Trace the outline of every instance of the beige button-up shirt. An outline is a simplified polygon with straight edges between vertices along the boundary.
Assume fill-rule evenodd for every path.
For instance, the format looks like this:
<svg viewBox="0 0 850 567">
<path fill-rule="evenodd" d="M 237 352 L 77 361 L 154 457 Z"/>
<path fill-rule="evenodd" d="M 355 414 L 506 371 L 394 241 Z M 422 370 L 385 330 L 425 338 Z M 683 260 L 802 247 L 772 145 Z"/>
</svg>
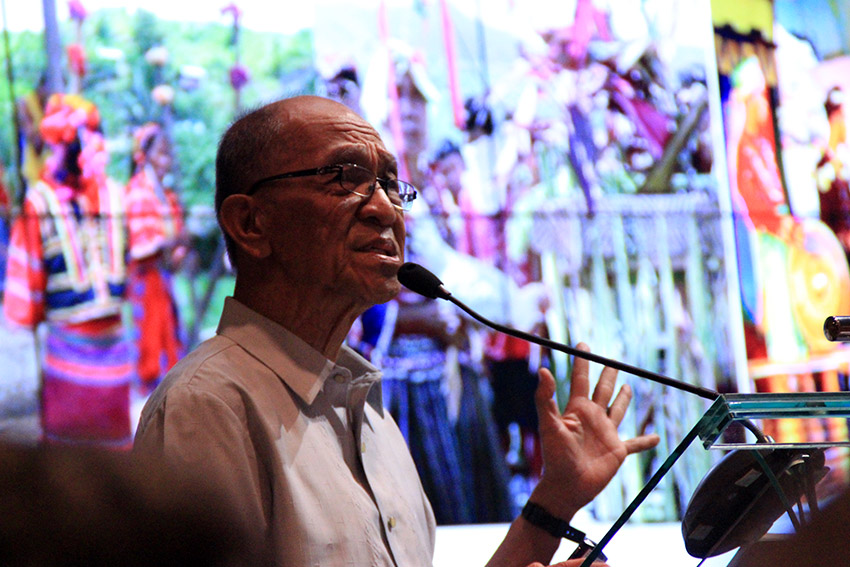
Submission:
<svg viewBox="0 0 850 567">
<path fill-rule="evenodd" d="M 228 297 L 216 336 L 205 342 L 174 367 L 145 406 L 136 436 L 135 449 L 146 454 L 163 455 L 169 463 L 191 467 L 219 483 L 237 503 L 243 520 L 268 546 L 277 566 L 431 566 L 435 539 L 435 521 L 405 441 L 393 419 L 382 407 L 380 375 L 377 369 L 345 346 L 335 364 L 282 327 Z"/>
</svg>

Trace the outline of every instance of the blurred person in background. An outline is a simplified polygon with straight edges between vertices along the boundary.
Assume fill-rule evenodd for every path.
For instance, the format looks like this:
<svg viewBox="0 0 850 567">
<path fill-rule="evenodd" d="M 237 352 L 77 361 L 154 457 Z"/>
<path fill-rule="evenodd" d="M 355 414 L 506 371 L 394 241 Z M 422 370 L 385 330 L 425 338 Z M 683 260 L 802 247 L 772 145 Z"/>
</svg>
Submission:
<svg viewBox="0 0 850 567">
<path fill-rule="evenodd" d="M 129 298 L 132 305 L 137 354 L 136 369 L 140 392 L 144 396 L 150 393 L 183 353 L 183 343 L 178 309 L 173 290 L 172 274 L 178 270 L 188 251 L 182 206 L 179 197 L 171 185 L 173 160 L 170 142 L 163 128 L 156 123 L 147 123 L 138 128 L 133 135 L 133 173 L 126 190 L 126 206 L 129 235 Z"/>
<path fill-rule="evenodd" d="M 87 447 L 49 445 L 23 446 L 0 439 L 0 563 L 5 567 L 150 567 L 202 565 L 206 567 L 258 567 L 269 565 L 260 554 L 262 549 L 239 522 L 232 503 L 205 481 L 202 471 L 179 471 L 160 466 L 157 462 L 142 460 L 132 453 L 108 451 Z"/>
<path fill-rule="evenodd" d="M 131 348 L 122 319 L 126 282 L 126 239 L 124 190 L 106 175 L 107 154 L 100 128 L 100 115 L 96 106 L 78 95 L 58 94 L 50 96 L 39 131 L 48 148 L 48 157 L 38 182 L 28 187 L 21 214 L 13 221 L 5 286 L 4 313 L 10 323 L 35 329 L 45 323 L 41 353 L 40 420 L 44 439 L 49 442 L 100 445 L 115 448 L 130 448 L 132 441 L 130 414 L 130 388 L 133 371 Z"/>
</svg>

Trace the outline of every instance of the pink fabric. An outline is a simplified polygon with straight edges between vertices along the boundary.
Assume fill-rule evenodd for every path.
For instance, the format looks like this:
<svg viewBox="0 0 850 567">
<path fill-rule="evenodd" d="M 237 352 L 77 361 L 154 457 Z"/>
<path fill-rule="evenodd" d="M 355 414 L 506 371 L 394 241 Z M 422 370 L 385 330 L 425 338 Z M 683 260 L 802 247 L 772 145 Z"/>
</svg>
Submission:
<svg viewBox="0 0 850 567">
<path fill-rule="evenodd" d="M 456 60 L 456 54 L 453 25 L 446 1 L 440 0 L 441 20 L 443 31 L 443 36 L 446 55 L 449 85 L 450 94 L 455 126 L 459 129 L 463 129 L 465 124 L 464 109 L 461 99 Z"/>
</svg>

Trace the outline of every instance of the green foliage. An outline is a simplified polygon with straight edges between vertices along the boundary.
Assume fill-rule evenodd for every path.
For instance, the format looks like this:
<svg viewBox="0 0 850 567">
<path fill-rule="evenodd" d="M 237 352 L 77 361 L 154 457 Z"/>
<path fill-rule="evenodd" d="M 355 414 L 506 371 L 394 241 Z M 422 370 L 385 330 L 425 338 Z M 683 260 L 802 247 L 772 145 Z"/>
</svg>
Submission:
<svg viewBox="0 0 850 567">
<path fill-rule="evenodd" d="M 9 35 L 9 52 L 12 54 L 14 81 L 10 86 L 6 73 L 6 59 L 7 55 L 5 42 L 0 42 L 0 51 L 4 60 L 0 92 L 0 134 L 0 160 L 8 170 L 9 178 L 13 178 L 14 168 L 9 166 L 14 164 L 15 153 L 14 104 L 13 99 L 33 89 L 38 82 L 41 71 L 45 66 L 44 42 L 41 35 L 33 32 L 22 32 Z"/>
<path fill-rule="evenodd" d="M 88 60 L 88 70 L 82 85 L 82 94 L 99 106 L 111 154 L 108 171 L 117 181 L 126 182 L 130 171 L 133 128 L 150 120 L 161 121 L 170 126 L 175 147 L 177 174 L 184 201 L 190 206 L 211 204 L 214 184 L 214 159 L 218 138 L 238 112 L 236 94 L 230 84 L 229 71 L 238 58 L 252 77 L 239 98 L 242 108 L 251 107 L 294 91 L 315 92 L 316 73 L 313 66 L 312 33 L 303 31 L 291 36 L 241 29 L 238 46 L 231 45 L 232 27 L 223 17 L 222 24 L 166 21 L 143 9 L 130 14 L 125 9 L 105 9 L 90 13 L 82 27 L 82 37 Z M 19 97 L 33 88 L 45 64 L 43 37 L 39 32 L 10 33 L 10 54 L 15 73 L 14 96 Z M 0 158 L 7 166 L 13 163 L 14 133 L 11 120 L 14 111 L 9 88 L 0 89 L 0 100 L 9 119 L 0 121 Z M 175 93 L 172 107 L 166 110 L 151 98 L 152 89 L 160 84 L 170 85 Z M 150 49 L 159 46 L 166 47 L 168 58 L 163 66 L 152 65 L 144 57 Z M 77 31 L 74 22 L 59 22 L 63 43 L 67 45 L 76 41 Z"/>
<path fill-rule="evenodd" d="M 221 256 L 220 241 L 212 206 L 214 191 L 214 162 L 219 137 L 241 108 L 252 107 L 292 92 L 316 92 L 317 76 L 313 63 L 312 33 L 305 31 L 291 36 L 240 29 L 236 46 L 232 42 L 233 28 L 223 16 L 221 24 L 163 21 L 150 12 L 139 9 L 130 15 L 124 8 L 92 11 L 83 24 L 81 36 L 87 58 L 87 70 L 80 93 L 98 106 L 110 153 L 109 174 L 122 184 L 129 179 L 132 160 L 132 131 L 147 121 L 159 121 L 170 130 L 175 156 L 175 179 L 188 213 L 186 221 L 197 263 L 191 277 L 180 285 L 183 315 L 190 327 L 197 317 L 201 329 L 213 328 L 224 296 L 232 290 L 232 276 L 207 273 Z M 0 158 L 6 166 L 14 164 L 13 100 L 32 90 L 46 65 L 43 35 L 37 32 L 10 33 L 10 53 L 15 75 L 14 84 L 0 90 L 0 100 L 8 118 L 0 121 Z M 239 61 L 247 70 L 251 78 L 238 95 L 230 84 L 230 68 Z M 167 85 L 175 91 L 172 105 L 162 106 L 154 100 L 151 92 L 159 85 Z M 60 22 L 60 31 L 65 47 L 79 40 L 75 22 Z M 165 48 L 168 57 L 157 66 L 146 59 L 147 52 L 157 47 Z M 208 305 L 195 304 L 209 286 L 214 284 Z"/>
<path fill-rule="evenodd" d="M 157 25 L 158 20 L 154 14 L 145 10 L 138 10 L 132 22 L 132 33 L 138 48 L 139 52 L 144 53 L 152 47 L 163 44 L 164 38 Z"/>
</svg>

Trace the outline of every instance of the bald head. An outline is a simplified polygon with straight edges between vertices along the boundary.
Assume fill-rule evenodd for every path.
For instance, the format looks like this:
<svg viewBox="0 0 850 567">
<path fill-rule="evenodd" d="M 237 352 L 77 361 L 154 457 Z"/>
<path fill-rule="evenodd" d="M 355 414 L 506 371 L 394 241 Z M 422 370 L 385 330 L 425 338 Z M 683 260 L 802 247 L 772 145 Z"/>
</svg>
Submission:
<svg viewBox="0 0 850 567">
<path fill-rule="evenodd" d="M 233 123 L 221 139 L 216 160 L 216 212 L 220 209 L 221 200 L 232 194 L 244 193 L 254 181 L 281 171 L 281 164 L 277 161 L 280 156 L 290 155 L 297 159 L 302 151 L 303 137 L 309 134 L 309 127 L 315 120 L 339 117 L 355 113 L 344 105 L 326 98 L 315 96 L 299 96 L 270 103 L 243 116 Z"/>
<path fill-rule="evenodd" d="M 388 301 L 400 291 L 396 272 L 403 261 L 405 236 L 404 216 L 381 180 L 397 179 L 397 159 L 389 152 L 378 134 L 362 117 L 338 102 L 318 97 L 304 96 L 273 103 L 257 110 L 237 121 L 224 136 L 218 153 L 217 206 L 218 220 L 226 239 L 229 254 L 237 273 L 233 296 L 248 307 L 287 328 L 332 359 L 356 318 L 371 305 Z M 342 177 L 342 169 L 351 170 L 350 165 L 368 173 L 357 181 L 356 191 L 344 185 L 352 180 Z"/>
<path fill-rule="evenodd" d="M 216 216 L 220 215 L 222 201 L 231 195 L 245 193 L 256 180 L 290 170 L 293 163 L 302 163 L 316 147 L 317 136 L 313 134 L 314 126 L 336 121 L 359 123 L 360 127 L 374 131 L 369 124 L 347 106 L 333 100 L 316 96 L 306 95 L 285 99 L 268 104 L 248 113 L 235 121 L 225 133 L 220 141 L 216 161 L 216 183 L 215 206 Z M 234 244 L 225 231 L 225 239 L 230 257 L 234 259 Z"/>
</svg>

